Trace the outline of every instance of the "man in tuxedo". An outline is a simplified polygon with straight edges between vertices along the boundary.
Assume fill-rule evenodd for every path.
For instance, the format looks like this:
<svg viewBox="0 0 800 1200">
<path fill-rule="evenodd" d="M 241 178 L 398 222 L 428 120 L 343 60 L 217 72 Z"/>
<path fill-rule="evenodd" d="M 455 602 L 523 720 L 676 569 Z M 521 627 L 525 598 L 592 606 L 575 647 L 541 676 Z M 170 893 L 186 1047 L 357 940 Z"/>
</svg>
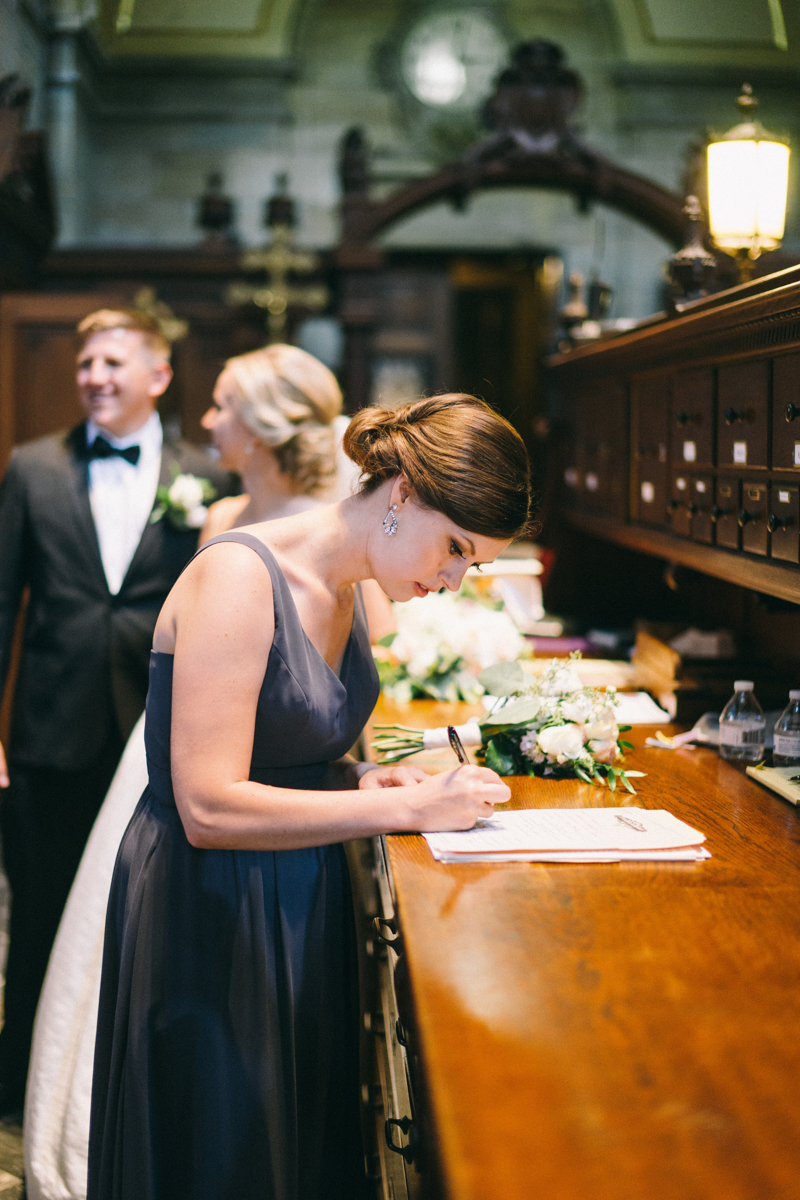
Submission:
<svg viewBox="0 0 800 1200">
<path fill-rule="evenodd" d="M 155 406 L 171 380 L 170 348 L 155 321 L 138 312 L 101 310 L 81 321 L 76 383 L 87 420 L 69 432 L 40 439 L 16 448 L 0 491 L 0 688 L 7 677 L 17 615 L 25 587 L 29 589 L 22 653 L 13 706 L 8 766 L 0 746 L 1 826 L 5 866 L 12 892 L 9 953 L 5 989 L 5 1021 L 0 1037 L 0 1115 L 22 1108 L 34 1015 L 53 939 L 81 854 L 128 737 L 144 707 L 152 633 L 164 599 L 197 546 L 197 528 L 183 528 L 167 514 L 151 522 L 158 485 L 168 485 L 177 471 L 209 479 L 224 494 L 229 478 L 214 471 L 205 452 L 165 436 Z"/>
</svg>

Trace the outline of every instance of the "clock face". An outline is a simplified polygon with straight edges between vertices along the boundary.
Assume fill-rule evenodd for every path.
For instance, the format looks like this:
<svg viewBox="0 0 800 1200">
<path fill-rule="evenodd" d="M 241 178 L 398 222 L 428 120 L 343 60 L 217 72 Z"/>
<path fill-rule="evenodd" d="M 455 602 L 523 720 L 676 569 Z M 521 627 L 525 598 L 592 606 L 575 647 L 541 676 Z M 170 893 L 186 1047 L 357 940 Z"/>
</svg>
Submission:
<svg viewBox="0 0 800 1200">
<path fill-rule="evenodd" d="M 455 109 L 472 109 L 489 94 L 494 78 L 506 63 L 508 56 L 507 44 L 495 25 L 480 12 L 454 11 L 432 15 L 422 20 L 412 29 L 403 46 L 401 54 L 401 69 L 404 81 L 413 95 L 424 104 L 433 107 Z"/>
</svg>

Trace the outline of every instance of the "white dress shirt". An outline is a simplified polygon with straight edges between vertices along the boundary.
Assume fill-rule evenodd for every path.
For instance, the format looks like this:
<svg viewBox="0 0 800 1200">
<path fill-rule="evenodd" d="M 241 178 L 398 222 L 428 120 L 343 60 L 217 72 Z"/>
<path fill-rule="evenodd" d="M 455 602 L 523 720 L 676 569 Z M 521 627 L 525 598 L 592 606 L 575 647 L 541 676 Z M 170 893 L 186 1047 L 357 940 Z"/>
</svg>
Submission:
<svg viewBox="0 0 800 1200">
<path fill-rule="evenodd" d="M 158 413 L 153 413 L 146 423 L 136 432 L 121 438 L 114 437 L 98 426 L 90 419 L 87 423 L 87 444 L 91 445 L 97 436 L 102 436 L 112 447 L 122 449 L 139 444 L 141 454 L 135 465 L 118 456 L 90 460 L 88 469 L 90 502 L 106 580 L 111 594 L 118 594 L 154 506 L 160 473 L 163 433 Z"/>
</svg>

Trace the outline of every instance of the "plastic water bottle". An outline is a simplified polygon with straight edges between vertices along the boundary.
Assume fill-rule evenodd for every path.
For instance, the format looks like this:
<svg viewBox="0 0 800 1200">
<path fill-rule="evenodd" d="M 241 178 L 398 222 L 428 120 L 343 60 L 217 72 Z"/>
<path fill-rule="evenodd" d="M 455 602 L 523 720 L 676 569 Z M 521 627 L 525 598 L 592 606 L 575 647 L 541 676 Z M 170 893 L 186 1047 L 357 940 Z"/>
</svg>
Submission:
<svg viewBox="0 0 800 1200">
<path fill-rule="evenodd" d="M 789 695 L 789 702 L 774 726 L 774 735 L 775 741 L 773 753 L 773 765 L 778 766 L 800 766 L 800 690 L 790 690 Z"/>
<path fill-rule="evenodd" d="M 720 717 L 719 736 L 719 753 L 723 759 L 734 762 L 759 763 L 764 755 L 765 733 L 765 719 L 763 710 L 753 694 L 754 682 L 739 680 L 734 683 L 735 693 L 726 705 Z"/>
</svg>

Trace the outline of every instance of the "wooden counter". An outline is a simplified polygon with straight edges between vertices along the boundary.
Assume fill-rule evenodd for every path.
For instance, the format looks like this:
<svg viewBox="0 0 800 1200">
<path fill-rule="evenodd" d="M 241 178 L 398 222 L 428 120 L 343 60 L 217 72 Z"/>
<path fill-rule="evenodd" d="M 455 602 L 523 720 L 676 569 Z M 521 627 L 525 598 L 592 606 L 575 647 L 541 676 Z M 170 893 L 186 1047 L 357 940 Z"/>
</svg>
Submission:
<svg viewBox="0 0 800 1200">
<path fill-rule="evenodd" d="M 628 765 L 648 772 L 635 797 L 574 782 L 511 780 L 514 807 L 558 807 L 621 804 L 667 809 L 706 833 L 711 860 L 698 864 L 535 865 L 453 866 L 436 863 L 419 836 L 389 836 L 386 846 L 405 954 L 413 1021 L 424 1083 L 431 1194 L 462 1200 L 786 1200 L 800 1196 L 800 1034 L 796 1020 L 800 979 L 800 813 L 706 749 L 658 750 L 639 747 L 652 728 L 638 727 Z M 419 706 L 404 724 L 441 724 L 435 706 Z"/>
</svg>

